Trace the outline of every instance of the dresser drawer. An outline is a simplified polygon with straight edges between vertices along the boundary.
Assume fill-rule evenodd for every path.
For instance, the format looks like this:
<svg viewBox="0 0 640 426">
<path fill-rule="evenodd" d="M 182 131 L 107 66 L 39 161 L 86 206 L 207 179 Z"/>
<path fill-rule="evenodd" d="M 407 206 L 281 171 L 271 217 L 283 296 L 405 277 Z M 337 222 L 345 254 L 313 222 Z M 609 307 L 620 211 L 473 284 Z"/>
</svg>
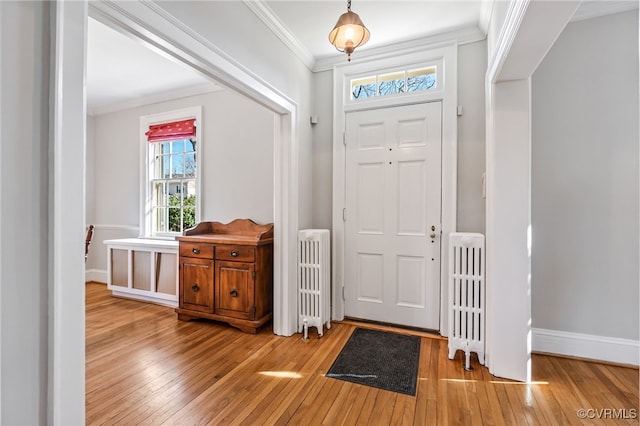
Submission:
<svg viewBox="0 0 640 426">
<path fill-rule="evenodd" d="M 215 258 L 218 260 L 243 261 L 244 262 L 255 262 L 255 248 L 251 246 L 242 246 L 224 245 L 220 245 L 216 246 L 215 253 Z"/>
<path fill-rule="evenodd" d="M 193 257 L 200 258 L 213 259 L 214 248 L 213 244 L 184 242 L 180 242 L 179 247 L 179 255 L 182 257 Z"/>
</svg>

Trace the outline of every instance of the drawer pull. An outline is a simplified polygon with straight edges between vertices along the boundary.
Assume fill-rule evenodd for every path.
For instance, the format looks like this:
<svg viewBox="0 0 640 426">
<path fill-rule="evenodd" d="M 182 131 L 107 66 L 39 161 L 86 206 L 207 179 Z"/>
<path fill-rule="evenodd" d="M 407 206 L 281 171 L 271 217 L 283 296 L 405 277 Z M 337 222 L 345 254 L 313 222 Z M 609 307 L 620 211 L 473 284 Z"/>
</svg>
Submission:
<svg viewBox="0 0 640 426">
<path fill-rule="evenodd" d="M 231 251 L 230 255 L 233 257 L 237 257 L 239 256 L 239 252 L 238 250 L 235 250 Z"/>
<path fill-rule="evenodd" d="M 198 292 L 200 289 L 197 283 L 194 283 L 191 288 L 194 292 Z"/>
<path fill-rule="evenodd" d="M 200 254 L 200 249 L 196 248 L 192 248 L 192 252 L 195 254 Z"/>
<path fill-rule="evenodd" d="M 230 296 L 233 297 L 237 297 L 238 295 L 238 293 L 236 289 L 234 289 L 230 292 Z"/>
</svg>

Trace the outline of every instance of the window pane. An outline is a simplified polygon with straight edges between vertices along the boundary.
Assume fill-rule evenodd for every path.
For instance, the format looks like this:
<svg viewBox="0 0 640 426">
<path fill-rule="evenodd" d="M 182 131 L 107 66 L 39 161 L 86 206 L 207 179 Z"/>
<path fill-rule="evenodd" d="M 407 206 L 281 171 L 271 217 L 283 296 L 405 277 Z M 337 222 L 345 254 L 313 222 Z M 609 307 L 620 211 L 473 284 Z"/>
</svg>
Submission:
<svg viewBox="0 0 640 426">
<path fill-rule="evenodd" d="M 427 90 L 432 89 L 436 87 L 437 75 L 437 67 L 430 67 L 422 69 L 415 70 L 411 70 L 407 72 L 407 92 L 416 91 Z"/>
<path fill-rule="evenodd" d="M 196 183 L 195 179 L 193 180 L 191 180 L 187 181 L 187 186 L 188 190 L 187 192 L 190 196 L 194 196 L 195 198 L 196 192 Z"/>
<path fill-rule="evenodd" d="M 376 76 L 357 79 L 351 80 L 351 99 L 362 99 L 374 96 L 376 95 Z"/>
<path fill-rule="evenodd" d="M 183 230 L 191 228 L 195 226 L 196 225 L 195 220 L 195 207 L 185 207 L 183 211 Z M 191 197 L 194 198 L 195 200 L 195 197 Z"/>
<path fill-rule="evenodd" d="M 175 208 L 171 207 L 168 210 L 169 232 L 181 232 L 181 209 L 178 207 Z"/>
<path fill-rule="evenodd" d="M 164 232 L 168 232 L 167 211 L 166 207 L 159 207 L 154 209 L 153 219 L 154 223 L 153 226 L 156 231 L 161 233 Z"/>
<path fill-rule="evenodd" d="M 190 153 L 185 155 L 184 167 L 184 171 L 185 177 L 195 177 L 196 167 L 196 162 L 195 153 Z"/>
<path fill-rule="evenodd" d="M 427 90 L 432 89 L 436 87 L 436 77 L 433 73 L 429 75 L 412 77 L 408 78 L 407 83 L 409 92 L 416 91 Z"/>
<path fill-rule="evenodd" d="M 157 146 L 159 150 L 158 154 L 169 154 L 170 152 L 170 142 L 164 142 L 160 143 L 155 143 L 151 145 L 156 146 Z"/>
<path fill-rule="evenodd" d="M 172 149 L 172 153 L 174 154 L 178 153 L 182 153 L 185 151 L 184 146 L 184 140 L 174 140 L 176 141 L 171 141 Z"/>
<path fill-rule="evenodd" d="M 167 190 L 169 198 L 169 205 L 180 205 L 180 203 L 182 188 L 181 181 L 177 180 L 176 181 L 172 180 L 167 182 Z M 178 202 L 175 204 L 172 203 L 172 197 L 177 197 Z"/>
<path fill-rule="evenodd" d="M 165 178 L 169 178 L 170 176 L 170 172 L 171 156 L 167 154 L 164 158 L 163 164 L 162 175 L 161 177 Z"/>
<path fill-rule="evenodd" d="M 400 93 L 404 92 L 404 85 L 405 83 L 404 72 L 397 72 L 395 73 L 387 74 L 378 76 L 378 83 L 379 93 L 381 96 Z"/>
<path fill-rule="evenodd" d="M 193 202 L 194 203 L 189 205 L 195 205 L 195 181 L 184 181 L 182 184 L 182 189 L 181 189 L 183 196 L 183 205 L 188 205 L 187 201 L 186 200 L 190 198 L 194 198 Z"/>
<path fill-rule="evenodd" d="M 172 155 L 172 177 L 183 177 L 184 175 L 184 157 L 183 153 L 178 155 Z"/>
<path fill-rule="evenodd" d="M 159 207 L 166 206 L 168 203 L 166 191 L 164 182 L 153 182 L 153 205 Z"/>
<path fill-rule="evenodd" d="M 166 177 L 165 174 L 168 173 L 168 156 L 164 155 L 156 155 L 155 158 L 154 170 L 154 174 L 153 178 L 157 178 L 155 179 Z"/>
<path fill-rule="evenodd" d="M 185 152 L 195 152 L 196 150 L 196 141 L 192 139 L 188 139 L 187 141 L 186 139 L 186 147 Z"/>
</svg>

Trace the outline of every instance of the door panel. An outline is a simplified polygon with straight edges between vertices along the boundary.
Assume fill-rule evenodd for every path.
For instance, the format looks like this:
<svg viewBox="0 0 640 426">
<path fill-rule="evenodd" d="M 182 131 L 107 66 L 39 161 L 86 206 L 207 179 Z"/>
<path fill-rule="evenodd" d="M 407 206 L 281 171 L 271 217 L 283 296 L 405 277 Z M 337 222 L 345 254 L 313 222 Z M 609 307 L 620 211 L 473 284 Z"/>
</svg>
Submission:
<svg viewBox="0 0 640 426">
<path fill-rule="evenodd" d="M 359 190 L 356 195 L 359 208 L 357 212 L 358 216 L 357 224 L 359 233 L 374 234 L 383 234 L 384 230 L 384 199 L 379 196 L 379 188 L 384 185 L 385 177 L 385 168 L 382 162 L 376 163 L 368 163 L 360 164 L 357 171 L 358 188 Z"/>
<path fill-rule="evenodd" d="M 425 232 L 427 228 L 426 204 L 424 197 L 416 198 L 415 194 L 426 194 L 426 165 L 424 161 L 404 161 L 398 163 L 397 205 L 396 210 L 398 213 L 398 235 L 402 235 L 425 236 Z"/>
<path fill-rule="evenodd" d="M 441 102 L 423 104 L 348 113 L 346 119 L 346 201 L 347 217 L 345 227 L 345 316 L 439 330 L 440 275 L 441 153 Z"/>
<path fill-rule="evenodd" d="M 426 267 L 424 258 L 413 256 L 398 256 L 397 278 L 398 286 L 398 295 L 396 303 L 401 306 L 420 308 L 424 308 L 425 302 L 424 288 L 422 284 L 425 280 L 424 272 Z"/>
<path fill-rule="evenodd" d="M 357 253 L 357 260 L 358 266 L 356 284 L 357 282 L 357 299 L 374 303 L 382 303 L 383 287 L 383 259 L 380 254 L 364 253 Z"/>
</svg>

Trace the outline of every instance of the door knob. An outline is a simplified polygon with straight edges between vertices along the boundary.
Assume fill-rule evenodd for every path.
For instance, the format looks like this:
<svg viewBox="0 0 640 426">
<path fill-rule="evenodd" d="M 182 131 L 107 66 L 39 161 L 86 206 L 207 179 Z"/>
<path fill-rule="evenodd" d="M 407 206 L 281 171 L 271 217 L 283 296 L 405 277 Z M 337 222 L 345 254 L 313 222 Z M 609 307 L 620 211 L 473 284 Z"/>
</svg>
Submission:
<svg viewBox="0 0 640 426">
<path fill-rule="evenodd" d="M 435 233 L 431 233 L 430 236 L 431 239 L 435 239 L 436 238 L 436 234 Z"/>
</svg>

